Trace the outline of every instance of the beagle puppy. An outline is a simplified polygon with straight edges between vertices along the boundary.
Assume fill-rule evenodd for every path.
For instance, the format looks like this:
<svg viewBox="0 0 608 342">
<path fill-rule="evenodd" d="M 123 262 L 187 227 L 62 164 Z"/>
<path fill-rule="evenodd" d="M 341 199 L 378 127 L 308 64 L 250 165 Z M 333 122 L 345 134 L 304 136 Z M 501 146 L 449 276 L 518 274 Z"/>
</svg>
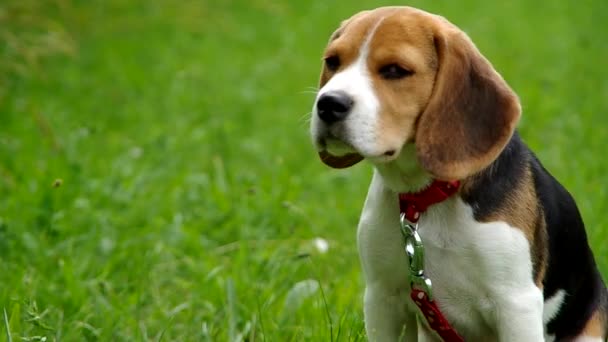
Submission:
<svg viewBox="0 0 608 342">
<path fill-rule="evenodd" d="M 442 17 L 409 7 L 385 7 L 359 13 L 344 21 L 332 35 L 325 51 L 319 89 L 312 112 L 311 135 L 322 161 L 333 168 L 344 168 L 366 159 L 374 165 L 374 173 L 358 226 L 358 247 L 366 284 L 364 299 L 365 323 L 368 338 L 373 341 L 411 341 L 437 339 L 408 294 L 412 291 L 408 263 L 400 230 L 398 194 L 424 191 L 434 180 L 457 181 L 461 184 L 456 194 L 442 202 L 430 206 L 419 218 L 419 233 L 425 248 L 425 273 L 432 281 L 433 299 L 449 323 L 465 341 L 574 341 L 597 342 L 604 341 L 608 324 L 608 294 L 589 246 L 581 217 L 572 196 L 548 173 L 515 131 L 522 110 L 517 95 L 478 50 L 466 34 Z"/>
</svg>

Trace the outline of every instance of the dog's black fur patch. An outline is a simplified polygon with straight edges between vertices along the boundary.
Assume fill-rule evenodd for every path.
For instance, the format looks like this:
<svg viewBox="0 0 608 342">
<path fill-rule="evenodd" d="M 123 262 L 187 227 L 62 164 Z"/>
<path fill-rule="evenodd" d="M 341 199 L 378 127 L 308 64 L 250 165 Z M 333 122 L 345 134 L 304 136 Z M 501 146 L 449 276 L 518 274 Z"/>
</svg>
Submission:
<svg viewBox="0 0 608 342">
<path fill-rule="evenodd" d="M 473 208 L 475 219 L 481 220 L 502 207 L 506 197 L 518 187 L 527 169 L 531 169 L 534 185 L 542 214 L 536 225 L 536 233 L 542 233 L 542 218 L 546 227 L 546 237 L 535 236 L 535 239 L 546 242 L 547 260 L 547 267 L 543 283 L 544 299 L 550 298 L 560 289 L 567 293 L 559 312 L 546 326 L 546 332 L 555 336 L 557 341 L 570 339 L 580 333 L 594 311 L 599 309 L 608 314 L 608 292 L 597 267 L 591 250 L 588 243 L 583 221 L 574 200 L 568 192 L 541 164 L 534 154 L 524 143 L 516 132 L 497 160 L 477 176 L 473 185 L 462 197 Z M 537 248 L 532 248 L 532 253 L 543 253 Z M 539 270 L 536 266 L 532 277 L 536 277 Z M 533 260 L 539 256 L 533 255 Z"/>
</svg>

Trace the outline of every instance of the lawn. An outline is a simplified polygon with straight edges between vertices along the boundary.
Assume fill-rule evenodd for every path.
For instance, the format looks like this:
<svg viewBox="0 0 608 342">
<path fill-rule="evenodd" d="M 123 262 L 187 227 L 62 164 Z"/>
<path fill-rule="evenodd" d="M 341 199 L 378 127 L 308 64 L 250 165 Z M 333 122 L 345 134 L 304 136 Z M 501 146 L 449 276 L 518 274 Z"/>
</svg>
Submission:
<svg viewBox="0 0 608 342">
<path fill-rule="evenodd" d="M 365 163 L 344 171 L 330 170 L 319 162 L 308 138 L 308 119 L 320 66 L 320 54 L 331 32 L 341 20 L 359 10 L 391 3 L 371 0 L 337 5 L 327 1 L 207 0 L 149 1 L 3 0 L 0 4 L 0 311 L 0 341 L 236 341 L 364 340 L 361 303 L 363 285 L 355 243 L 356 225 L 372 170 Z M 465 30 L 521 97 L 524 112 L 519 131 L 547 167 L 574 194 L 587 225 L 590 240 L 603 274 L 608 277 L 608 201 L 606 144 L 608 140 L 608 43 L 608 4 L 605 0 L 555 1 L 543 5 L 525 0 L 500 1 L 414 1 L 409 4 L 442 14 Z M 317 248 L 317 238 L 329 242 L 327 251 Z"/>
</svg>

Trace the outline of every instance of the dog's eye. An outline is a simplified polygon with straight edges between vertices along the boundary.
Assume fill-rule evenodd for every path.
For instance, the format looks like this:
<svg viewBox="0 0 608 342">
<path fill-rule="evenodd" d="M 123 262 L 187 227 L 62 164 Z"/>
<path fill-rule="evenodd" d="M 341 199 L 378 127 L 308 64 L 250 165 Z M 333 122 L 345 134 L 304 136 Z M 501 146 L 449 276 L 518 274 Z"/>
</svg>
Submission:
<svg viewBox="0 0 608 342">
<path fill-rule="evenodd" d="M 331 71 L 336 71 L 340 66 L 340 59 L 338 56 L 334 55 L 332 56 L 326 57 L 325 60 L 326 67 Z"/>
<path fill-rule="evenodd" d="M 402 67 L 396 64 L 389 64 L 384 66 L 379 69 L 379 73 L 384 79 L 391 80 L 399 79 L 410 76 L 414 73 L 413 72 Z"/>
</svg>

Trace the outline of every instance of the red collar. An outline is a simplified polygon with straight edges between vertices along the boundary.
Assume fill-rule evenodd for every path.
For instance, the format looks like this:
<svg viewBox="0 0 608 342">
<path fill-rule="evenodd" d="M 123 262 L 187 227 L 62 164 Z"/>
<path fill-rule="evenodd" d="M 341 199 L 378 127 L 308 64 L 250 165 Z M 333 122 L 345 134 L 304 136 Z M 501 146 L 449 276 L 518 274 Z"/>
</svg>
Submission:
<svg viewBox="0 0 608 342">
<path fill-rule="evenodd" d="M 436 204 L 445 200 L 457 192 L 460 185 L 460 181 L 446 181 L 434 180 L 427 188 L 415 193 L 399 193 L 399 198 L 400 210 L 410 222 L 415 223 L 419 220 L 420 214 L 424 213 L 431 205 Z"/>
</svg>

